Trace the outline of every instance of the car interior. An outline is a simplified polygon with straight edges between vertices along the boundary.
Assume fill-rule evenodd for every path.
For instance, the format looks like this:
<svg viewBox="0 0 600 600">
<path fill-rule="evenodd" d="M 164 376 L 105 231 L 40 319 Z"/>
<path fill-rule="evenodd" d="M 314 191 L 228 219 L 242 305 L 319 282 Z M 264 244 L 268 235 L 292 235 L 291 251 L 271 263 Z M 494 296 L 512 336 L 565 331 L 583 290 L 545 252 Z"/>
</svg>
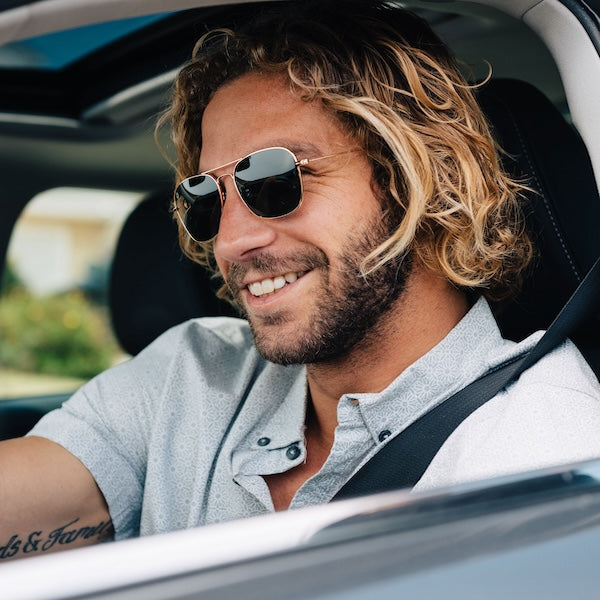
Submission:
<svg viewBox="0 0 600 600">
<path fill-rule="evenodd" d="M 110 269 L 108 298 L 112 328 L 123 349 L 133 356 L 170 326 L 194 317 L 235 314 L 235 309 L 214 297 L 215 281 L 205 269 L 192 263 L 178 250 L 176 228 L 168 212 L 173 186 L 172 169 L 164 155 L 173 156 L 167 135 L 160 136 L 162 150 L 154 144 L 154 123 L 168 101 L 168 92 L 177 68 L 187 60 L 196 39 L 208 29 L 249 19 L 261 4 L 243 3 L 231 6 L 210 6 L 122 20 L 117 27 L 102 22 L 79 30 L 43 35 L 45 26 L 37 25 L 38 41 L 24 52 L 22 41 L 8 43 L 0 56 L 0 189 L 0 256 L 5 256 L 13 225 L 30 199 L 40 191 L 65 185 L 141 191 L 146 198 L 131 212 L 122 229 Z M 494 307 L 504 336 L 517 340 L 547 327 L 600 253 L 600 240 L 596 234 L 600 211 L 598 188 L 582 132 L 573 127 L 571 107 L 553 59 L 538 36 L 518 20 L 485 3 L 447 3 L 413 2 L 408 5 L 427 18 L 465 63 L 475 82 L 484 79 L 491 64 L 491 80 L 477 90 L 478 96 L 503 151 L 502 158 L 506 169 L 529 184 L 531 191 L 524 200 L 529 228 L 536 240 L 537 254 L 519 297 Z M 43 413 L 66 399 L 66 395 L 8 398 L 0 402 L 0 439 L 24 434 Z M 572 336 L 596 372 L 600 372 L 600 325 L 597 314 L 587 314 Z"/>
<path fill-rule="evenodd" d="M 204 528 L 202 539 L 189 529 L 164 535 L 158 543 L 144 538 L 8 563 L 2 572 L 2 587 L 18 598 L 190 598 L 280 598 L 284 588 L 288 598 L 355 598 L 387 593 L 446 597 L 595 597 L 600 464 L 594 460 L 579 469 L 567 466 L 532 476 L 528 474 L 412 497 L 404 492 L 337 503 L 295 511 Z M 130 0 L 7 0 L 0 9 L 0 280 L 18 223 L 38 193 L 64 187 L 135 192 L 140 198 L 121 223 L 106 275 L 106 315 L 124 356 L 133 356 L 168 328 L 189 318 L 237 314 L 234 308 L 214 296 L 219 283 L 207 270 L 185 258 L 178 247 L 177 228 L 169 211 L 174 186 L 173 149 L 166 130 L 155 139 L 155 122 L 167 105 L 176 70 L 187 60 L 199 35 L 216 26 L 234 26 L 276 1 Z M 475 91 L 498 141 L 505 169 L 528 184 L 530 191 L 523 197 L 527 226 L 535 242 L 537 253 L 518 297 L 492 306 L 504 336 L 516 340 L 548 327 L 600 254 L 600 110 L 600 0 L 391 0 L 422 15 L 457 54 L 471 82 L 487 81 Z M 25 434 L 42 415 L 63 403 L 71 392 L 43 391 L 12 395 L 4 392 L 2 355 L 0 351 L 0 440 Z M 597 303 L 582 314 L 570 335 L 600 377 L 600 313 Z M 94 213 L 94 201 L 81 196 L 81 210 Z M 43 239 L 30 250 L 44 253 Z M 535 553 L 539 540 L 550 542 Z M 4 337 L 0 320 L 0 350 Z M 0 307 L 6 290 L 0 288 Z"/>
</svg>

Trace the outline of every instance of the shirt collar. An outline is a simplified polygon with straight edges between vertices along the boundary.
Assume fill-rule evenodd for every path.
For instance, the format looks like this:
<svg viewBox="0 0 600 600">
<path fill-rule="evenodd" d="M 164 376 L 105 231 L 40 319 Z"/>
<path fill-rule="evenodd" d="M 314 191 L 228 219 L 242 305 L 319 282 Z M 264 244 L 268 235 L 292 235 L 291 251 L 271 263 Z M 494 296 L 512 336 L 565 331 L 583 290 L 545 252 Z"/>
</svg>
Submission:
<svg viewBox="0 0 600 600">
<path fill-rule="evenodd" d="M 307 389 L 306 370 L 302 369 L 294 381 L 288 393 L 277 406 L 274 411 L 260 420 L 247 437 L 249 445 L 254 449 L 278 449 L 303 440 L 306 407 Z"/>
</svg>

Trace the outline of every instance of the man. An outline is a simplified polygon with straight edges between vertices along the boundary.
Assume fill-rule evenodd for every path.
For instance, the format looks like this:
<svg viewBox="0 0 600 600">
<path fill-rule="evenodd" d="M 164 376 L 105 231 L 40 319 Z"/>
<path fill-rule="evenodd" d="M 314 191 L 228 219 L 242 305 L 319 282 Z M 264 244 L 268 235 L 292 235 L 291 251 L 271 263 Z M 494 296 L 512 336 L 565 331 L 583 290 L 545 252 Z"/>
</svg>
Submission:
<svg viewBox="0 0 600 600">
<path fill-rule="evenodd" d="M 192 320 L 167 332 L 134 359 L 99 376 L 81 389 L 61 410 L 45 417 L 28 438 L 3 443 L 0 454 L 2 533 L 11 557 L 93 542 L 114 533 L 116 539 L 221 521 L 329 501 L 355 471 L 418 417 L 490 369 L 532 347 L 538 335 L 517 345 L 501 338 L 486 301 L 513 293 L 531 256 L 531 246 L 519 223 L 518 195 L 523 187 L 503 174 L 485 121 L 449 52 L 420 19 L 375 2 L 320 2 L 276 9 L 238 31 L 212 32 L 200 41 L 194 59 L 180 73 L 170 114 L 179 159 L 174 208 L 184 249 L 197 260 L 214 261 L 225 283 L 221 293 L 231 295 L 248 318 Z M 462 423 L 439 452 L 415 489 L 424 489 L 600 455 L 600 392 L 597 380 L 572 344 L 565 343 Z"/>
</svg>

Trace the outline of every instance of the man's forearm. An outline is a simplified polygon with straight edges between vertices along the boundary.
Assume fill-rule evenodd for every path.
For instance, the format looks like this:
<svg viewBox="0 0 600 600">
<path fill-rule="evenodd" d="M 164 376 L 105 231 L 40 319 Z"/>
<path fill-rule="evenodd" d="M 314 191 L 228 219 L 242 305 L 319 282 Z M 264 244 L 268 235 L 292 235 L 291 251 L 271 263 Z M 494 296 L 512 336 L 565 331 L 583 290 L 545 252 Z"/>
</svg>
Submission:
<svg viewBox="0 0 600 600">
<path fill-rule="evenodd" d="M 45 439 L 31 437 L 0 442 L 0 562 L 10 559 L 97 543 L 111 538 L 115 532 L 104 497 L 89 472 L 79 460 L 59 445 Z"/>
</svg>

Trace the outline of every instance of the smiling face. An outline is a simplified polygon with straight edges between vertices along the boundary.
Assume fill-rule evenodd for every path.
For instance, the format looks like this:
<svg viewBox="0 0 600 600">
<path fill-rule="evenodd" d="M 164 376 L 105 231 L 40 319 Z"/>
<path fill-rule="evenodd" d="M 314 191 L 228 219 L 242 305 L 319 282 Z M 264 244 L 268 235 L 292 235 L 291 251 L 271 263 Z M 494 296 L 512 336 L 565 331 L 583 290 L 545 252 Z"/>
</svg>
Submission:
<svg viewBox="0 0 600 600">
<path fill-rule="evenodd" d="M 281 77 L 251 74 L 232 81 L 218 90 L 206 108 L 202 124 L 202 149 L 200 171 L 207 171 L 257 150 L 278 145 L 288 148 L 301 160 L 336 154 L 332 157 L 302 166 L 303 202 L 294 213 L 280 219 L 260 219 L 242 203 L 230 176 L 221 178 L 227 194 L 214 247 L 216 261 L 235 298 L 243 308 L 250 322 L 259 351 L 270 360 L 285 364 L 329 361 L 345 355 L 358 344 L 378 334 L 384 318 L 404 287 L 404 276 L 398 264 L 391 263 L 365 278 L 360 273 L 360 264 L 366 255 L 388 237 L 392 227 L 384 213 L 373 186 L 370 164 L 362 152 L 343 152 L 358 146 L 319 102 L 306 102 L 290 91 L 288 83 Z"/>
</svg>

